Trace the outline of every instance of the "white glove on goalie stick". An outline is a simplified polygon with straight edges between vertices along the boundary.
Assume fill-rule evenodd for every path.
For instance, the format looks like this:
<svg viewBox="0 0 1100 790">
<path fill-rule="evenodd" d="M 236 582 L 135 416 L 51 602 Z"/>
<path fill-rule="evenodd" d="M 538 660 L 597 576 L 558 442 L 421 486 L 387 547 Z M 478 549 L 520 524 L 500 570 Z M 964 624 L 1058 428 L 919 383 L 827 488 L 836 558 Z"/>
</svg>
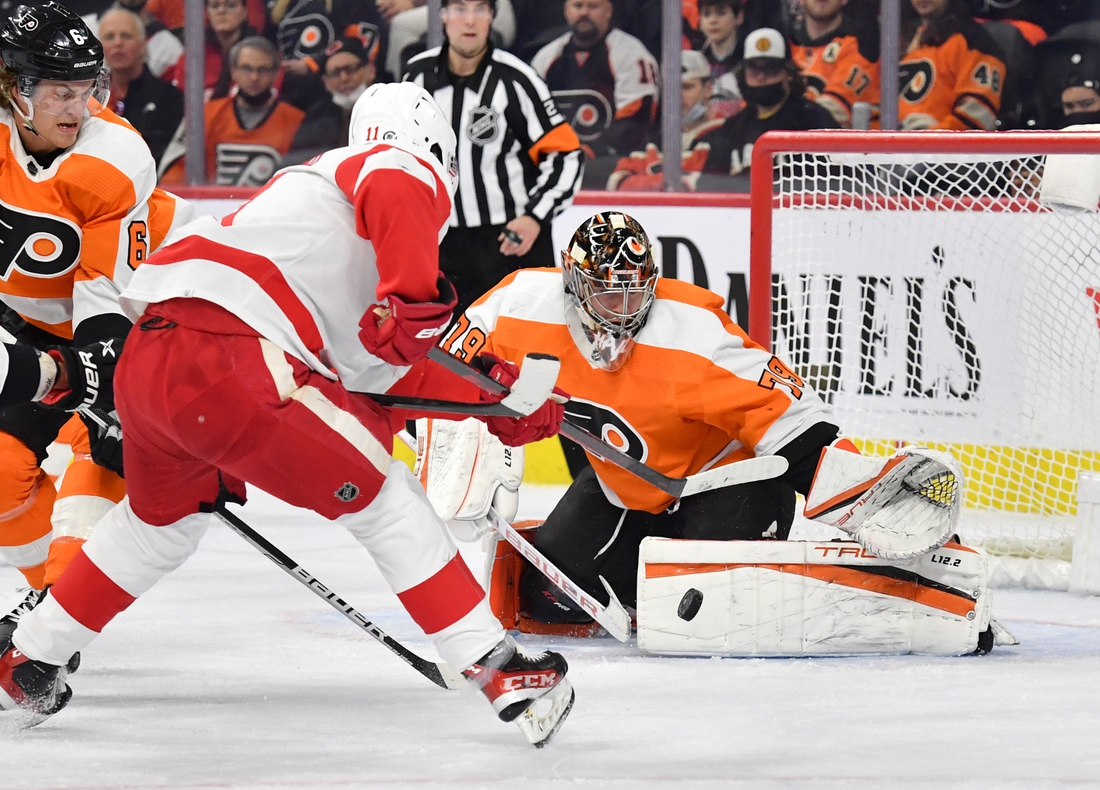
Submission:
<svg viewBox="0 0 1100 790">
<path fill-rule="evenodd" d="M 833 525 L 850 534 L 869 551 L 882 559 L 899 560 L 915 557 L 940 547 L 955 533 L 963 499 L 963 476 L 957 461 L 947 454 L 919 447 L 906 447 L 891 458 L 862 456 L 830 445 L 823 452 L 805 504 L 805 517 Z"/>
<path fill-rule="evenodd" d="M 515 518 L 518 508 L 518 492 L 522 479 L 524 460 L 523 447 L 508 447 L 490 433 L 483 422 L 472 418 L 460 422 L 422 418 L 417 421 L 417 458 L 415 471 L 438 515 L 447 522 L 457 539 L 467 542 L 475 541 L 491 529 L 486 517 L 491 506 L 507 523 Z"/>
</svg>

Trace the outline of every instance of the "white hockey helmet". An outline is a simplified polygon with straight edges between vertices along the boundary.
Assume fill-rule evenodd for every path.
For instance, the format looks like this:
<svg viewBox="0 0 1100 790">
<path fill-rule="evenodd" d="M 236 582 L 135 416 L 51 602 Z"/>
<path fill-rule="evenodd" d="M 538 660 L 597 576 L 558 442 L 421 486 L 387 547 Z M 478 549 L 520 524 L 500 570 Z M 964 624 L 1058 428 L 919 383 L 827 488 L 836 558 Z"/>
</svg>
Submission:
<svg viewBox="0 0 1100 790">
<path fill-rule="evenodd" d="M 410 82 L 376 84 L 369 87 L 356 101 L 353 107 L 349 129 L 349 144 L 386 143 L 400 147 L 420 156 L 431 155 L 438 161 L 452 198 L 457 187 L 456 137 L 447 118 L 432 96 L 422 88 Z"/>
</svg>

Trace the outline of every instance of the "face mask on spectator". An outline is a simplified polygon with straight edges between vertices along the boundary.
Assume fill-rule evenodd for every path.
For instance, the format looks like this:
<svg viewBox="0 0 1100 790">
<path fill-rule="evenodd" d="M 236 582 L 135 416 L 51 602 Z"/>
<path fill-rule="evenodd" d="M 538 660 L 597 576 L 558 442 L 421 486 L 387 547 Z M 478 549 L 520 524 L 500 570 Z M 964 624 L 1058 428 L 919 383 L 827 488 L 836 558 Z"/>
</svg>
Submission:
<svg viewBox="0 0 1100 790">
<path fill-rule="evenodd" d="M 359 85 L 350 92 L 345 94 L 337 93 L 332 93 L 332 100 L 335 104 L 343 109 L 350 109 L 355 103 L 358 98 L 363 94 L 366 89 L 366 85 Z"/>
<path fill-rule="evenodd" d="M 1065 126 L 1080 124 L 1100 124 L 1100 111 L 1085 111 L 1069 114 L 1065 116 Z"/>
<path fill-rule="evenodd" d="M 741 86 L 741 93 L 745 100 L 763 107 L 771 107 L 781 103 L 787 96 L 787 86 L 782 82 L 763 86 L 751 86 L 747 84 Z"/>
<path fill-rule="evenodd" d="M 685 126 L 689 126 L 699 121 L 706 115 L 707 109 L 706 103 L 702 102 L 696 102 L 684 113 L 682 123 Z"/>
<path fill-rule="evenodd" d="M 260 107 L 267 103 L 272 97 L 274 93 L 273 88 L 255 95 L 248 94 L 242 90 L 238 89 L 238 97 L 242 99 L 245 104 L 254 107 Z"/>
</svg>

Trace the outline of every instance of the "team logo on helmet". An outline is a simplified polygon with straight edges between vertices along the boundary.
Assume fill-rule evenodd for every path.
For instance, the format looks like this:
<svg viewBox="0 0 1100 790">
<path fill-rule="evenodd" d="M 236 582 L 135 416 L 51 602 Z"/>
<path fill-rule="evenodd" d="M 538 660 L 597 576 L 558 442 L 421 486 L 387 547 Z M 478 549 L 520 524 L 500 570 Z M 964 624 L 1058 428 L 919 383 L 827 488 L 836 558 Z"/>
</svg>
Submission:
<svg viewBox="0 0 1100 790">
<path fill-rule="evenodd" d="M 0 201 L 0 232 L 2 239 L 0 246 L 0 280 L 7 281 L 14 269 L 24 275 L 37 278 L 50 278 L 60 276 L 74 269 L 79 261 L 81 246 L 81 232 L 75 224 L 54 216 L 26 211 Z"/>
<path fill-rule="evenodd" d="M 500 135 L 499 113 L 491 107 L 479 106 L 470 111 L 470 121 L 466 129 L 467 135 L 473 144 L 481 146 L 487 145 L 495 141 Z"/>
<path fill-rule="evenodd" d="M 35 15 L 32 8 L 21 5 L 13 19 L 14 23 L 23 30 L 30 33 L 39 27 L 39 20 Z"/>
</svg>

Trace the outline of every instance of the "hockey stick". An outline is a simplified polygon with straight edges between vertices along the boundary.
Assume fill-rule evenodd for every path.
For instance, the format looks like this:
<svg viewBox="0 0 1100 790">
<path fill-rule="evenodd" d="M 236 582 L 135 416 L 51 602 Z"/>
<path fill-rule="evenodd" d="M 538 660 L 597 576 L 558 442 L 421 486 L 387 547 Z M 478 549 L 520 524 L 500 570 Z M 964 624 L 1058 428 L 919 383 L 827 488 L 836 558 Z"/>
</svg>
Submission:
<svg viewBox="0 0 1100 790">
<path fill-rule="evenodd" d="M 609 596 L 609 604 L 605 607 L 574 583 L 530 542 L 526 540 L 504 519 L 491 506 L 486 517 L 489 525 L 564 593 L 618 640 L 624 642 L 629 640 L 632 627 L 631 618 L 605 579 L 601 575 L 600 580 Z M 401 430 L 397 436 L 411 449 L 416 451 L 416 441 L 407 431 Z"/>
<path fill-rule="evenodd" d="M 605 607 L 574 583 L 548 559 L 530 542 L 525 539 L 491 507 L 487 516 L 489 524 L 530 563 L 614 637 L 621 642 L 627 642 L 631 636 L 632 628 L 631 618 L 606 580 L 600 575 L 600 580 L 609 596 L 609 604 Z"/>
<path fill-rule="evenodd" d="M 467 403 L 420 398 L 367 393 L 368 397 L 385 406 L 410 409 L 424 412 L 474 416 L 497 416 L 520 417 L 529 415 L 539 408 L 551 395 L 560 369 L 560 362 L 556 357 L 540 354 L 529 354 L 525 358 L 518 377 L 510 389 L 502 387 L 492 394 L 507 394 L 502 400 L 496 403 Z M 486 375 L 487 381 L 494 381 Z"/>
<path fill-rule="evenodd" d="M 446 663 L 430 661 L 414 653 L 383 631 L 323 584 L 312 574 L 239 518 L 227 510 L 224 504 L 217 504 L 212 510 L 213 514 L 279 567 L 321 599 L 432 682 L 445 689 L 460 689 L 468 687 L 468 683 L 464 676 Z"/>
<path fill-rule="evenodd" d="M 669 477 L 606 444 L 597 436 L 567 420 L 561 422 L 560 433 L 595 455 L 635 475 L 646 482 L 676 498 L 694 495 L 709 490 L 777 477 L 788 469 L 787 459 L 779 456 L 765 456 L 743 460 L 682 478 Z M 430 359 L 491 394 L 507 393 L 507 388 L 448 353 L 440 347 L 433 347 L 429 353 Z"/>
</svg>

